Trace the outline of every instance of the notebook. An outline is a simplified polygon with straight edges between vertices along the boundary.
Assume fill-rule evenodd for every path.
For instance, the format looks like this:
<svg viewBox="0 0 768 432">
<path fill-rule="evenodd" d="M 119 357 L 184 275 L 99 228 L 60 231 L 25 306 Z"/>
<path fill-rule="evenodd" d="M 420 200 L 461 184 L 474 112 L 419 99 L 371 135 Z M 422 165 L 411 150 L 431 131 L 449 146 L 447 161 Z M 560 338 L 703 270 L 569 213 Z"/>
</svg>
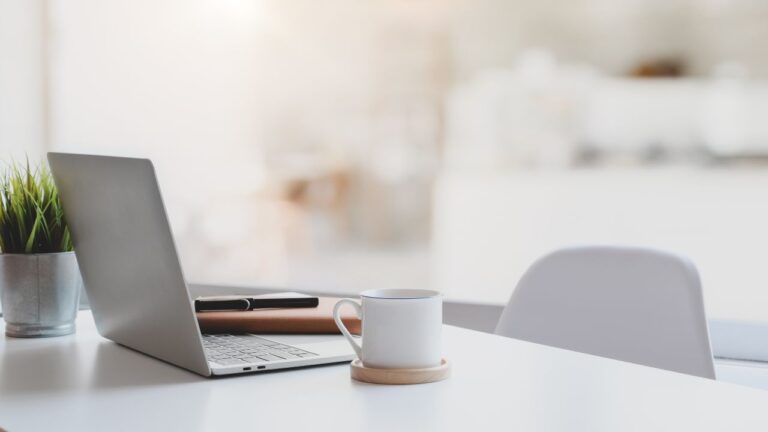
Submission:
<svg viewBox="0 0 768 432">
<path fill-rule="evenodd" d="M 340 333 L 333 319 L 333 307 L 340 298 L 326 297 L 318 297 L 318 307 L 312 308 L 297 308 L 263 309 L 248 311 L 224 311 L 200 312 L 196 314 L 202 333 L 236 333 L 241 332 L 250 333 L 315 334 L 336 334 Z M 360 334 L 361 328 L 361 322 L 352 309 L 343 308 L 342 313 L 342 320 L 352 334 Z"/>
</svg>

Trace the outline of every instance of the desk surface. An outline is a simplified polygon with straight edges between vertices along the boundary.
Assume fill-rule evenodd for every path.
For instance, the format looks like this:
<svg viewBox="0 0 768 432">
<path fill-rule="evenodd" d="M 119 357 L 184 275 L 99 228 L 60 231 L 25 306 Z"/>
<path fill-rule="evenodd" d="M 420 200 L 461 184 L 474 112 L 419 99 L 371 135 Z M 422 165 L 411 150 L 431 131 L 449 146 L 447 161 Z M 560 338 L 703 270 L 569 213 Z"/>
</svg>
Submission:
<svg viewBox="0 0 768 432">
<path fill-rule="evenodd" d="M 204 430 L 279 430 L 422 431 L 513 430 L 536 431 L 567 431 L 762 430 L 768 429 L 768 392 L 717 382 L 447 326 L 444 335 L 445 354 L 454 362 L 453 376 L 445 382 L 414 386 L 377 386 L 350 381 L 347 364 L 226 378 L 206 379 L 109 342 L 97 335 L 90 313 L 80 311 L 77 335 L 59 338 L 31 340 L 0 338 L 0 426 L 12 431 L 85 430 L 133 431 Z"/>
</svg>

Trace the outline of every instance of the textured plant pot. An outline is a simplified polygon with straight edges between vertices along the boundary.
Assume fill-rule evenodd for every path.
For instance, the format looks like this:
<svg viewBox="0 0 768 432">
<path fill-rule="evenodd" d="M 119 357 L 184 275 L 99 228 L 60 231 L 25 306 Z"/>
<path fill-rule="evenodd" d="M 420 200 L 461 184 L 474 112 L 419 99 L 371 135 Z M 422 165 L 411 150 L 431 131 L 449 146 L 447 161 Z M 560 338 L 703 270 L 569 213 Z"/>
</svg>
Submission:
<svg viewBox="0 0 768 432">
<path fill-rule="evenodd" d="M 45 254 L 0 254 L 0 293 L 2 304 L 3 316 L 6 322 L 6 335 L 16 337 L 44 337 L 59 336 L 74 333 L 82 281 L 74 252 Z"/>
</svg>

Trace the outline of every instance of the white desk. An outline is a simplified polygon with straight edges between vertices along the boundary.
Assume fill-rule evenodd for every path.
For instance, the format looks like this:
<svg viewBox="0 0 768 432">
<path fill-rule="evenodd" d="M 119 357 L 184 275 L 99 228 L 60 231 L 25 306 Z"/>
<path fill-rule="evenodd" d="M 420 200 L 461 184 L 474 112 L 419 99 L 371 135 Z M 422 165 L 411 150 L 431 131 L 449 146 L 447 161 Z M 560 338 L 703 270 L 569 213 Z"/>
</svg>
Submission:
<svg viewBox="0 0 768 432">
<path fill-rule="evenodd" d="M 229 430 L 470 431 L 496 430 L 519 431 L 660 431 L 768 430 L 768 392 L 663 371 L 446 326 L 444 337 L 446 355 L 454 362 L 453 377 L 445 382 L 414 386 L 378 386 L 351 382 L 346 364 L 239 377 L 206 379 L 124 348 L 97 336 L 90 313 L 80 312 L 77 336 L 29 340 L 0 338 L 0 426 L 12 431 L 86 430 L 101 431 L 225 431 Z"/>
</svg>

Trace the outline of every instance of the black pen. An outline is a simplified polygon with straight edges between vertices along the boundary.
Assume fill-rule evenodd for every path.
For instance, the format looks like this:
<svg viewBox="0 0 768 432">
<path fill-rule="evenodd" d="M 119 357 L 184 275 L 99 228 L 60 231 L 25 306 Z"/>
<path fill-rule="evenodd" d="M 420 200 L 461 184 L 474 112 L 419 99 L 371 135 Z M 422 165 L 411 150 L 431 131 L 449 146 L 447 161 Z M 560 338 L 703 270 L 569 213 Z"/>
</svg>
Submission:
<svg viewBox="0 0 768 432">
<path fill-rule="evenodd" d="M 222 311 L 247 311 L 257 309 L 280 308 L 308 308 L 317 307 L 319 303 L 318 298 L 309 296 L 303 297 L 286 297 L 264 298 L 257 298 L 245 296 L 229 296 L 225 297 L 200 297 L 195 300 L 195 312 Z"/>
</svg>

